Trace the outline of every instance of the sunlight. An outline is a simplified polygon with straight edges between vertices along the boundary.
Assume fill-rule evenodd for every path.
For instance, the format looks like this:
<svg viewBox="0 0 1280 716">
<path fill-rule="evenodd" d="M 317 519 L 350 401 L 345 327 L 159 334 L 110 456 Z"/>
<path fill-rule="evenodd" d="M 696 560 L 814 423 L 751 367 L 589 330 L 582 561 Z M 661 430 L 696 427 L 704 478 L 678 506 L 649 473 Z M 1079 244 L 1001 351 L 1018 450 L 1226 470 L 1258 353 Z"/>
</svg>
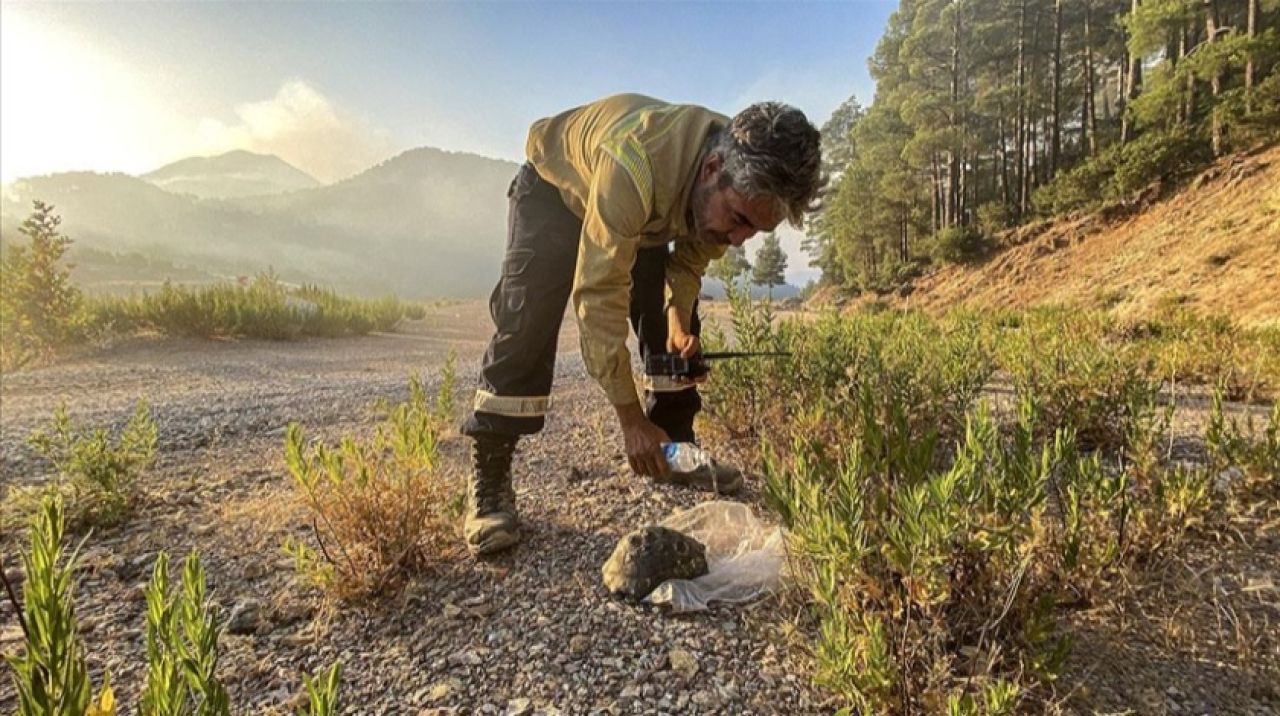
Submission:
<svg viewBox="0 0 1280 716">
<path fill-rule="evenodd" d="M 83 39 L 24 15 L 21 8 L 5 5 L 0 40 L 0 179 L 8 183 L 16 177 L 97 167 L 129 172 L 148 171 L 166 158 L 182 154 L 190 145 L 174 115 L 142 82 L 138 74 L 123 62 L 88 45 Z"/>
</svg>

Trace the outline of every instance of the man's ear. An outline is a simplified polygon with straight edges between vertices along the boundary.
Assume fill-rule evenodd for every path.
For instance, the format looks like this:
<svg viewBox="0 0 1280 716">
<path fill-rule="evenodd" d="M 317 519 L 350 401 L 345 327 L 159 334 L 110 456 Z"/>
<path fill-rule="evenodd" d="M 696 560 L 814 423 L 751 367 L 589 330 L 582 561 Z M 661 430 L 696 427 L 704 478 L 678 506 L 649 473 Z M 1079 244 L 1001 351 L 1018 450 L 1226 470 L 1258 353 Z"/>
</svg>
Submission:
<svg viewBox="0 0 1280 716">
<path fill-rule="evenodd" d="M 703 180 L 705 180 L 717 177 L 723 165 L 723 161 L 720 155 L 713 153 L 708 153 L 703 162 L 700 173 Z"/>
</svg>

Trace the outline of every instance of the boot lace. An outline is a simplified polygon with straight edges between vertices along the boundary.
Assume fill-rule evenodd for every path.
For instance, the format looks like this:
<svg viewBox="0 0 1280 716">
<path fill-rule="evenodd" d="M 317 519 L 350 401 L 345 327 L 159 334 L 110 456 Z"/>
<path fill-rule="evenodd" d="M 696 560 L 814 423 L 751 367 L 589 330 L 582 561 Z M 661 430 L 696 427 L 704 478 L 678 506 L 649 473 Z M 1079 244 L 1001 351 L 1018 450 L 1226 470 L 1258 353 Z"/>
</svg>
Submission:
<svg viewBox="0 0 1280 716">
<path fill-rule="evenodd" d="M 477 513 L 482 515 L 502 511 L 514 511 L 514 492 L 511 482 L 511 464 L 516 444 L 514 439 L 484 437 L 476 439 L 473 447 L 474 461 L 476 472 L 475 478 L 472 482 L 472 497 Z"/>
</svg>

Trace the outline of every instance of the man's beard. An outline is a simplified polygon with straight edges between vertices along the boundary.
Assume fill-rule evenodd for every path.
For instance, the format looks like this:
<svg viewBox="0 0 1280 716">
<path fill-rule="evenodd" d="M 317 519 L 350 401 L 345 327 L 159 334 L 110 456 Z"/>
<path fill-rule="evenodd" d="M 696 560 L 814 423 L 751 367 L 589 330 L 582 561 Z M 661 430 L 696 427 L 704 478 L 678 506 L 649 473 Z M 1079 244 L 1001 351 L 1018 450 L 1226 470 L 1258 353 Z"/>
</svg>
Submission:
<svg viewBox="0 0 1280 716">
<path fill-rule="evenodd" d="M 708 198 L 714 189 L 708 189 L 702 186 L 695 186 L 691 204 L 695 234 L 703 240 L 718 245 L 729 246 L 731 242 L 727 234 L 722 232 L 716 232 L 705 228 L 707 221 L 704 215 L 709 203 Z"/>
</svg>

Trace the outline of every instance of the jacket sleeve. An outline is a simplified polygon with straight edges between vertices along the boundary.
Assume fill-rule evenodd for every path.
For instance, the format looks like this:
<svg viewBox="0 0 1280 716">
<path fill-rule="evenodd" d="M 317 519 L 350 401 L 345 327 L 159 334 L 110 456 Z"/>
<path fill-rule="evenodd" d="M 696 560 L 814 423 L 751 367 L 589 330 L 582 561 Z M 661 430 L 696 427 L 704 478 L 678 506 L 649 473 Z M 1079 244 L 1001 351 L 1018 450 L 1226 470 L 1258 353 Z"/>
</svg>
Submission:
<svg viewBox="0 0 1280 716">
<path fill-rule="evenodd" d="M 693 305 L 700 291 L 702 278 L 710 262 L 723 256 L 727 252 L 727 247 L 694 238 L 687 241 L 676 241 L 674 250 L 667 260 L 665 290 L 667 306 L 676 306 L 682 324 L 686 329 L 690 326 Z"/>
<path fill-rule="evenodd" d="M 624 405 L 638 402 L 626 340 L 629 329 L 628 321 L 632 270 L 639 244 L 641 231 L 647 219 L 646 204 L 633 178 L 611 155 L 600 152 L 585 208 L 572 299 L 579 325 L 582 356 L 589 374 L 600 383 L 612 405 Z"/>
</svg>

